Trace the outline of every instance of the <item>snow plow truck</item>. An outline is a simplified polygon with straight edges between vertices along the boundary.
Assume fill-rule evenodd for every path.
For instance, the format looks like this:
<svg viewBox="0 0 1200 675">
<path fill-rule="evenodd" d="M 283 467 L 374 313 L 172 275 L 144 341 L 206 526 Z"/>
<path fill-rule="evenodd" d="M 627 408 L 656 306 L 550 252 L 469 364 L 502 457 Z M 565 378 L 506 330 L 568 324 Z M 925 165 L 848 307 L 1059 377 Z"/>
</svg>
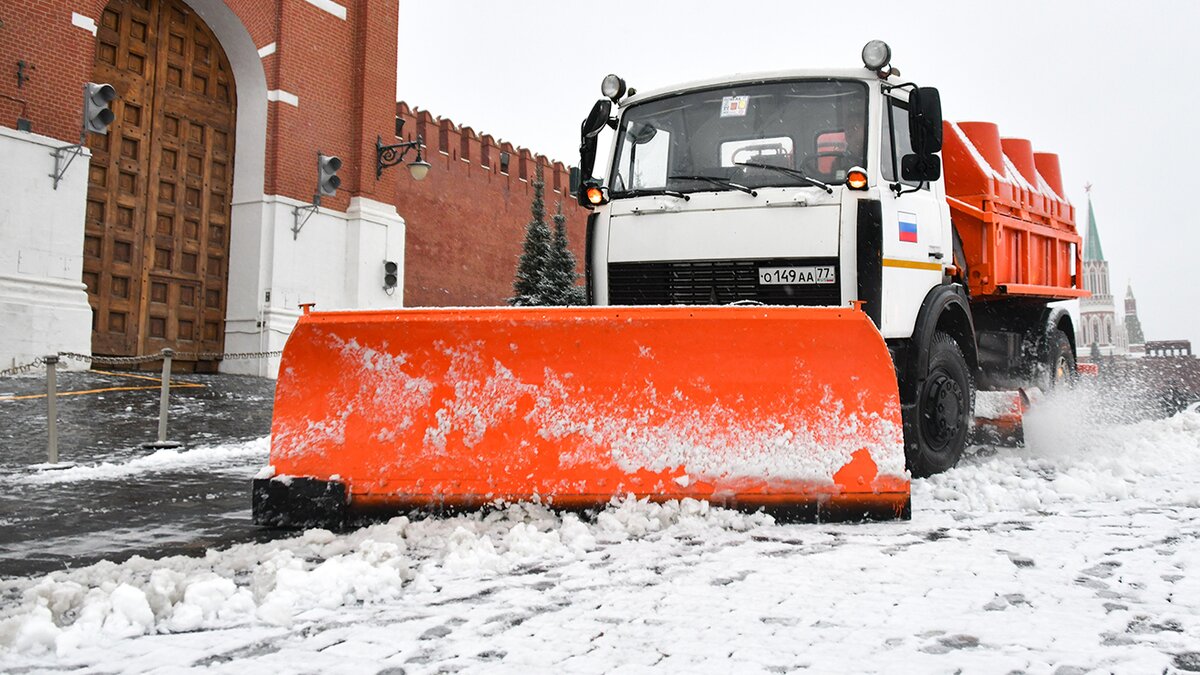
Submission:
<svg viewBox="0 0 1200 675">
<path fill-rule="evenodd" d="M 939 91 L 902 80 L 886 44 L 875 40 L 863 48 L 863 67 L 734 76 L 639 94 L 611 74 L 581 128 L 581 157 L 575 193 L 589 213 L 584 264 L 589 306 L 304 312 L 283 350 L 276 392 L 269 466 L 253 481 L 253 519 L 270 527 L 344 526 L 362 518 L 408 510 L 444 512 L 530 499 L 562 508 L 593 508 L 627 495 L 661 501 L 688 498 L 818 520 L 911 517 L 909 481 L 954 467 L 969 440 L 976 390 L 1051 388 L 1076 374 L 1071 315 L 1053 302 L 1086 296 L 1080 286 L 1081 242 L 1055 154 L 1034 152 L 1029 140 L 1001 137 L 995 123 L 943 121 Z M 600 138 L 612 137 L 603 167 L 596 168 Z"/>
</svg>

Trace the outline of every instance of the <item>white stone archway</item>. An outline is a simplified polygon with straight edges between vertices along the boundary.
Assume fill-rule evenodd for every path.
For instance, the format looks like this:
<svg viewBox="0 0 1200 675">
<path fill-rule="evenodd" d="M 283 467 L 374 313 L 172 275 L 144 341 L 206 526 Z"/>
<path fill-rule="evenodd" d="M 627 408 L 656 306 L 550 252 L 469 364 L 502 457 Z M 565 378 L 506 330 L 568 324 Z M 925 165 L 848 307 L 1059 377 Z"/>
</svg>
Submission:
<svg viewBox="0 0 1200 675">
<path fill-rule="evenodd" d="M 208 26 L 220 42 L 232 67 L 237 94 L 236 137 L 231 210 L 228 293 L 225 322 L 225 353 L 265 351 L 269 349 L 259 308 L 259 290 L 268 271 L 264 269 L 270 259 L 268 239 L 264 235 L 264 199 L 268 94 L 266 76 L 259 50 L 241 19 L 221 0 L 184 0 Z M 266 364 L 244 361 L 237 364 L 237 372 L 264 375 L 271 371 Z M 227 361 L 220 366 L 223 372 L 229 370 Z"/>
<path fill-rule="evenodd" d="M 264 192 L 266 144 L 267 96 L 266 76 L 258 50 L 243 23 L 223 0 L 184 0 L 208 26 L 218 38 L 233 70 L 237 94 L 236 139 L 234 165 L 233 204 L 262 201 Z"/>
</svg>

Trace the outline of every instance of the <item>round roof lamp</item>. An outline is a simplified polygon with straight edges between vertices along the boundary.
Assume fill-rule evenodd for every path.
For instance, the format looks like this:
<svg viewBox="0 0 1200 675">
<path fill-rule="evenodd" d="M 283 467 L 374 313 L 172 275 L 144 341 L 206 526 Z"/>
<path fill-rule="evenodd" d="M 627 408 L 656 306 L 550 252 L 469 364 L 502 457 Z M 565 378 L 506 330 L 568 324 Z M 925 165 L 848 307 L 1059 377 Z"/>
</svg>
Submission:
<svg viewBox="0 0 1200 675">
<path fill-rule="evenodd" d="M 891 56 L 891 51 L 889 45 L 885 42 L 881 40 L 872 40 L 865 45 L 862 51 L 862 59 L 865 66 L 869 69 L 876 71 L 880 71 L 887 67 L 890 62 Z"/>
</svg>

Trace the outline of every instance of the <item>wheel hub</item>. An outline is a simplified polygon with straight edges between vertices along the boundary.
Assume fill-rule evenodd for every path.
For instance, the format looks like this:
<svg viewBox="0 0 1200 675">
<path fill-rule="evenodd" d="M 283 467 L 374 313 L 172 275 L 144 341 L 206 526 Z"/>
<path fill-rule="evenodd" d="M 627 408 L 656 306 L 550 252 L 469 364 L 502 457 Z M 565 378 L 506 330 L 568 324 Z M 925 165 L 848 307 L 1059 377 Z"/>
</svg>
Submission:
<svg viewBox="0 0 1200 675">
<path fill-rule="evenodd" d="M 925 396 L 922 402 L 922 419 L 925 435 L 933 450 L 942 451 L 957 437 L 962 425 L 962 412 L 966 407 L 963 389 L 958 382 L 944 373 L 935 373 L 926 381 Z"/>
</svg>

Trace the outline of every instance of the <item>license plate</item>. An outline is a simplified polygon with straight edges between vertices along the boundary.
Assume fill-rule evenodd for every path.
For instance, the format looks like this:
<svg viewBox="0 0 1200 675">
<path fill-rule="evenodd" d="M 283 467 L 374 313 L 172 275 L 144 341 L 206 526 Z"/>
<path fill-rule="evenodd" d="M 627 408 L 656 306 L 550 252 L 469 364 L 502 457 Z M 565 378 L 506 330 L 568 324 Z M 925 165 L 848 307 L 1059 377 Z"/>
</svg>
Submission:
<svg viewBox="0 0 1200 675">
<path fill-rule="evenodd" d="M 836 283 L 835 271 L 833 266 L 796 266 L 792 267 L 767 267 L 759 268 L 759 285 L 821 284 L 832 284 Z"/>
</svg>

